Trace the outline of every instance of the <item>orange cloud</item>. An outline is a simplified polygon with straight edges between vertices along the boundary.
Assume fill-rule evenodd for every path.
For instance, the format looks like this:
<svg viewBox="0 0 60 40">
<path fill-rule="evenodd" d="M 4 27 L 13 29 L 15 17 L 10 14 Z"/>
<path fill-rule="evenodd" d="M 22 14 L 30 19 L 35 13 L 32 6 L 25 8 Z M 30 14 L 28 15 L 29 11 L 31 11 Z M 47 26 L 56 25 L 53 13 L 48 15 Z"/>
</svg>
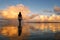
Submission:
<svg viewBox="0 0 60 40">
<path fill-rule="evenodd" d="M 60 12 L 60 7 L 56 6 L 54 7 L 54 11 L 59 12 Z"/>
<path fill-rule="evenodd" d="M 23 19 L 25 19 L 28 13 L 30 13 L 30 10 L 22 4 L 19 4 L 15 6 L 10 6 L 6 9 L 2 11 L 2 15 L 4 18 L 11 19 L 16 19 L 18 15 L 19 12 L 23 13 L 22 14 Z"/>
</svg>

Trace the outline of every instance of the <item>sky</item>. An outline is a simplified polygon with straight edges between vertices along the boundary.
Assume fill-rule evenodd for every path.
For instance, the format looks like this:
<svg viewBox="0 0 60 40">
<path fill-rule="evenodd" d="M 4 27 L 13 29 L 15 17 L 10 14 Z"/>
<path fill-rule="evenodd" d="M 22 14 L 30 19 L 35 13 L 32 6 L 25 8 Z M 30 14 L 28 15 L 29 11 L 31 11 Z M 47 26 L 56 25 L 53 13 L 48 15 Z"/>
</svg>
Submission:
<svg viewBox="0 0 60 40">
<path fill-rule="evenodd" d="M 0 10 L 2 10 L 6 8 L 8 6 L 20 4 L 22 4 L 26 6 L 34 13 L 38 13 L 42 10 L 53 10 L 54 6 L 60 6 L 60 0 L 0 0 Z"/>
</svg>

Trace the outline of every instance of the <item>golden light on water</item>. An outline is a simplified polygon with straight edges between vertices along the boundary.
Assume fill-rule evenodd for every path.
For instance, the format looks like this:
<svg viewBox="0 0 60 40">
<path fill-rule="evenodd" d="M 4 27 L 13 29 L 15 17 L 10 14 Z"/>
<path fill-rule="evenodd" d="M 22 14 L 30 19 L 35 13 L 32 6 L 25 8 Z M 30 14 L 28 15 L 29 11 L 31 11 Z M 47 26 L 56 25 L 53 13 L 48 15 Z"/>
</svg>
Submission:
<svg viewBox="0 0 60 40">
<path fill-rule="evenodd" d="M 3 27 L 1 33 L 2 34 L 6 36 L 13 36 L 17 35 L 18 32 L 16 31 L 18 30 L 17 27 L 9 26 L 7 27 Z"/>
<path fill-rule="evenodd" d="M 0 29 L 0 34 L 6 36 L 11 37 L 15 37 L 16 36 L 17 38 L 18 34 L 18 26 L 14 26 L 8 25 L 10 26 L 5 26 Z M 27 35 L 25 36 L 29 35 L 30 31 L 29 33 L 28 26 L 23 26 L 22 29 L 22 36 Z"/>
<path fill-rule="evenodd" d="M 29 35 L 30 33 L 30 31 L 28 30 L 32 29 L 32 31 L 37 29 L 43 31 L 43 33 L 46 29 L 47 33 L 49 29 L 50 31 L 55 32 L 60 31 L 60 23 L 45 23 L 47 24 L 43 23 L 39 23 L 41 24 L 35 23 L 37 24 L 24 24 L 22 30 L 22 35 Z M 0 34 L 11 37 L 13 36 L 17 36 L 18 34 L 18 27 L 14 26 L 4 26 L 6 27 L 2 27 L 0 30 Z M 31 27 L 32 25 L 33 29 L 29 27 Z"/>
</svg>

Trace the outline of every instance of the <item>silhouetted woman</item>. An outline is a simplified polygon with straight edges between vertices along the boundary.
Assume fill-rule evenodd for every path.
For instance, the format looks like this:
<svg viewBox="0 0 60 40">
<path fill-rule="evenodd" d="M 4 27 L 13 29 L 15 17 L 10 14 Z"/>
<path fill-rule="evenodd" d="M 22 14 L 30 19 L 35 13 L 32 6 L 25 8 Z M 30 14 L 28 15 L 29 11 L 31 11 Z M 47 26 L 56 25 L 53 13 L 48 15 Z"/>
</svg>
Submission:
<svg viewBox="0 0 60 40">
<path fill-rule="evenodd" d="M 18 30 L 18 36 L 20 36 L 22 31 L 21 23 L 22 17 L 21 11 L 20 13 L 19 11 L 18 18 L 19 23 Z"/>
</svg>

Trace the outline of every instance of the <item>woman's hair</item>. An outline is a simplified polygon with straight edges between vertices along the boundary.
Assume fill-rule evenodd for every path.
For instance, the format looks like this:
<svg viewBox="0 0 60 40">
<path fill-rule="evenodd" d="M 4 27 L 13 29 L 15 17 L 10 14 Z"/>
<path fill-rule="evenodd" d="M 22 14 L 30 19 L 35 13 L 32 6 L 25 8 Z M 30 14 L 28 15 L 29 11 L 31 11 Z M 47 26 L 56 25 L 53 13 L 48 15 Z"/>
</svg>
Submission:
<svg viewBox="0 0 60 40">
<path fill-rule="evenodd" d="M 20 17 L 22 17 L 22 15 L 20 11 L 18 15 Z"/>
</svg>

